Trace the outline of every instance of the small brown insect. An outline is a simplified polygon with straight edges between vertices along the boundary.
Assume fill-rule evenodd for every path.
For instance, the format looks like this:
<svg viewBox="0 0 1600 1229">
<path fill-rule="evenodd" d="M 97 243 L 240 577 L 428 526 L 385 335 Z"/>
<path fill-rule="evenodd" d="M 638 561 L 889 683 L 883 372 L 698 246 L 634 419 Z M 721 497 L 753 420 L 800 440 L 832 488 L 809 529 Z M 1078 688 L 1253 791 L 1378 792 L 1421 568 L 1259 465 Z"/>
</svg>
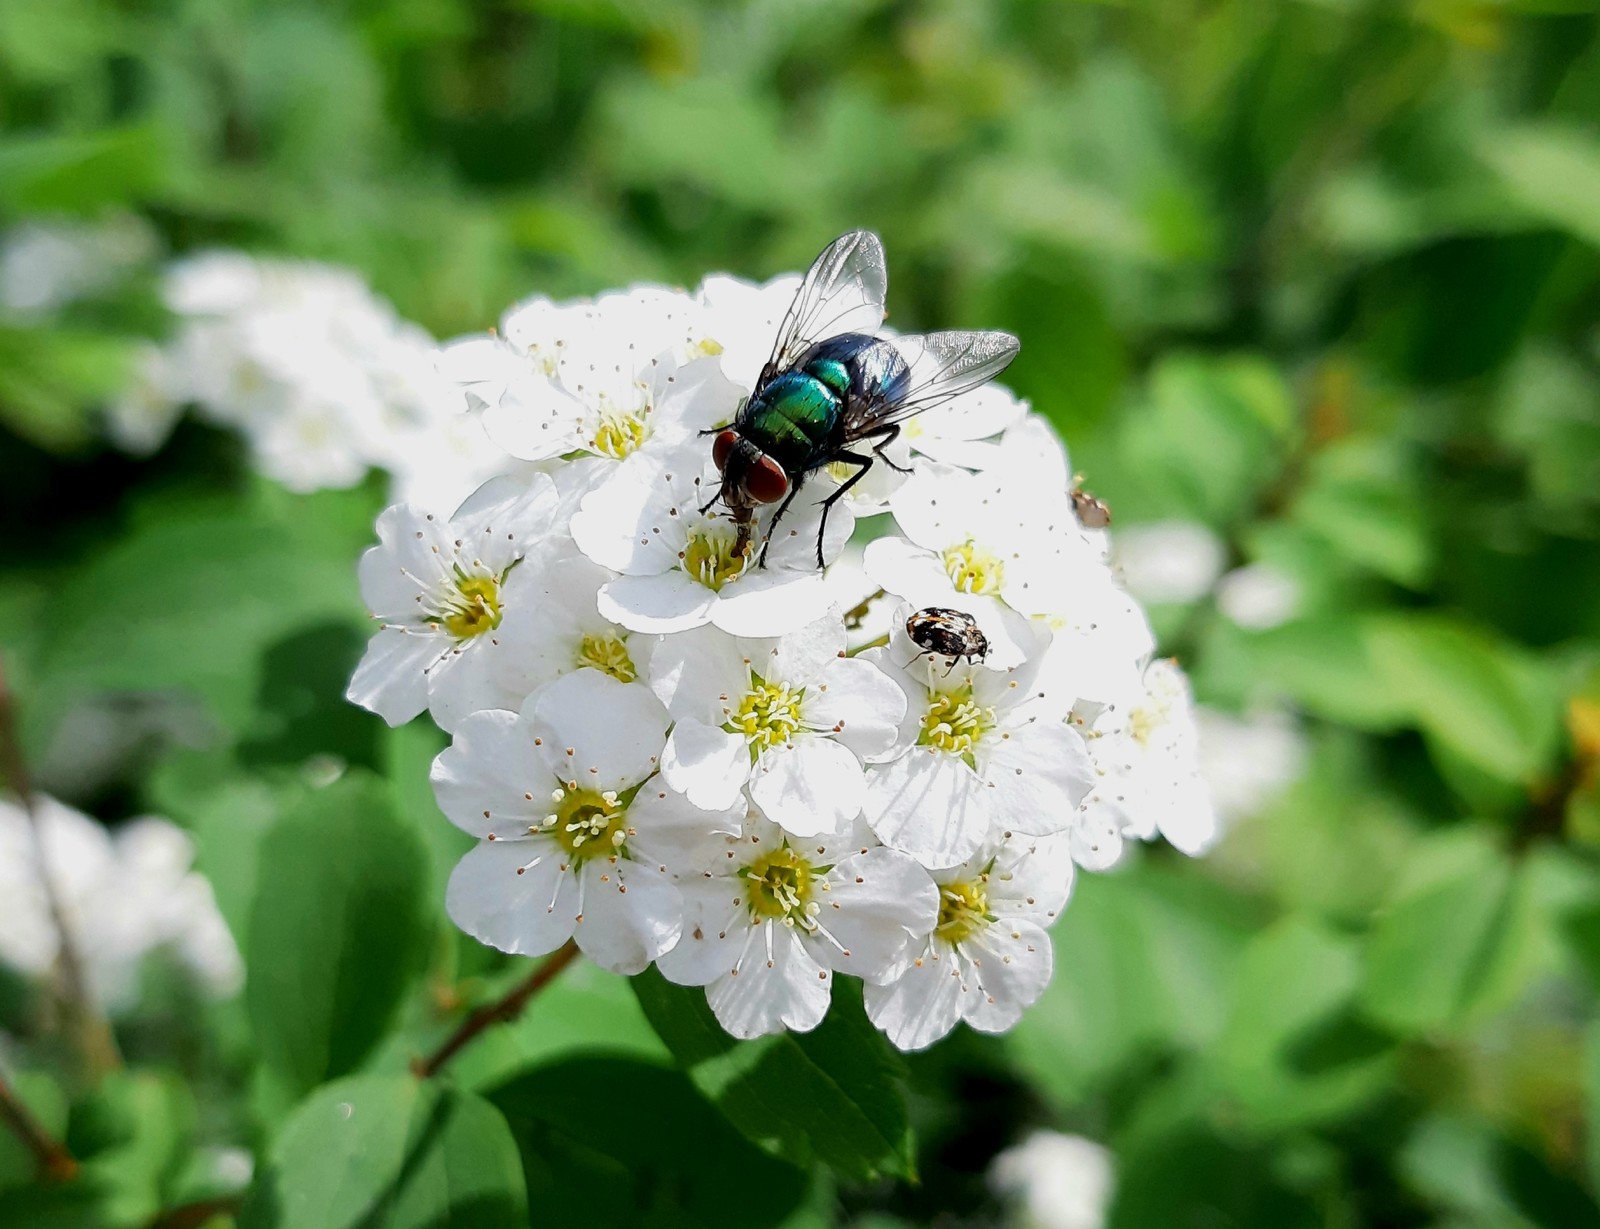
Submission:
<svg viewBox="0 0 1600 1229">
<path fill-rule="evenodd" d="M 970 614 L 948 608 L 928 607 L 913 612 L 906 620 L 906 633 L 913 643 L 924 652 L 918 656 L 949 658 L 951 670 L 958 659 L 964 658 L 971 664 L 981 663 L 990 648 L 987 639 Z"/>
<path fill-rule="evenodd" d="M 1080 487 L 1075 487 L 1071 495 L 1073 506 L 1081 524 L 1087 529 L 1105 529 L 1111 522 L 1112 518 L 1111 511 L 1107 503 Z"/>
</svg>

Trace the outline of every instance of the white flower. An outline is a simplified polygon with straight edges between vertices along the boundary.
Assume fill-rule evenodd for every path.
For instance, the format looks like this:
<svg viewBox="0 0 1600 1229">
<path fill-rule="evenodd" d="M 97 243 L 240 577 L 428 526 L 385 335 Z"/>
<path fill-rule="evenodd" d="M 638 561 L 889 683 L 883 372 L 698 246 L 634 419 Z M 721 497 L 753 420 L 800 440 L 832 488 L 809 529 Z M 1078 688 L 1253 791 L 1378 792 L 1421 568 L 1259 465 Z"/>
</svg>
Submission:
<svg viewBox="0 0 1600 1229">
<path fill-rule="evenodd" d="M 596 602 L 598 590 L 617 576 L 589 560 L 568 539 L 555 539 L 518 565 L 517 588 L 522 600 L 507 609 L 499 632 L 512 647 L 505 655 L 509 660 L 501 669 L 509 669 L 524 694 L 567 673 L 586 667 L 600 670 L 624 683 L 647 679 L 653 650 L 659 637 L 631 631 L 600 616 Z"/>
<path fill-rule="evenodd" d="M 639 854 L 653 828 L 685 826 L 704 833 L 737 827 L 741 812 L 706 813 L 660 785 L 656 769 L 666 737 L 668 715 L 648 689 L 587 668 L 561 678 L 530 697 L 519 714 L 500 710 L 474 713 L 461 723 L 452 745 L 435 760 L 432 777 L 439 806 L 452 821 L 481 841 L 453 870 L 445 904 L 457 926 L 481 941 L 513 954 L 538 955 L 555 950 L 570 938 L 601 968 L 636 974 L 677 941 L 683 916 L 679 892 L 657 861 Z"/>
<path fill-rule="evenodd" d="M 954 866 L 975 854 L 985 844 L 1009 830 L 1042 837 L 1069 826 L 1094 777 L 1082 739 L 1061 721 L 1071 697 L 1052 696 L 1037 684 L 1037 661 L 1001 672 L 960 660 L 952 665 L 926 658 L 897 627 L 889 646 L 862 653 L 900 685 L 907 699 L 899 756 L 869 769 L 865 817 L 881 840 L 932 867 Z"/>
<path fill-rule="evenodd" d="M 1269 710 L 1235 717 L 1201 705 L 1195 709 L 1198 749 L 1198 767 L 1208 789 L 1220 821 L 1242 820 L 1257 813 L 1303 775 L 1307 752 L 1306 737 L 1290 714 Z"/>
<path fill-rule="evenodd" d="M 765 511 L 758 520 L 756 540 L 743 558 L 735 552 L 737 534 L 731 516 L 703 511 L 721 484 L 706 447 L 697 446 L 660 456 L 642 454 L 620 467 L 585 497 L 571 523 L 571 534 L 589 559 L 622 575 L 601 588 L 597 605 L 604 617 L 638 632 L 672 633 L 711 623 L 737 636 L 779 636 L 813 621 L 829 611 L 830 597 L 816 560 L 821 511 L 818 501 L 827 494 L 826 482 L 805 490 L 792 504 L 771 541 L 765 568 L 756 565 L 762 536 L 773 521 Z M 828 517 L 822 557 L 836 558 L 855 526 L 849 509 L 835 506 Z"/>
<path fill-rule="evenodd" d="M 1008 457 L 998 437 L 1030 418 L 1027 402 L 1017 399 L 1010 390 L 999 384 L 989 383 L 915 415 L 903 424 L 901 437 L 913 452 L 932 461 L 974 470 L 984 470 L 1001 466 Z M 1052 440 L 1055 434 L 1045 427 L 1042 434 Z"/>
<path fill-rule="evenodd" d="M 1103 1146 L 1084 1137 L 1037 1130 L 1022 1143 L 1002 1151 L 993 1161 L 989 1174 L 990 1183 L 998 1192 L 1013 1197 L 1021 1214 L 1013 1229 L 1103 1229 L 1114 1192 L 1115 1178 L 1112 1154 Z"/>
<path fill-rule="evenodd" d="M 529 625 L 520 619 L 504 630 L 506 615 L 534 601 L 534 587 L 516 564 L 544 538 L 557 497 L 549 478 L 535 474 L 528 479 L 502 478 L 487 483 L 448 520 L 406 505 L 391 507 L 378 519 L 379 546 L 367 550 L 360 563 L 362 596 L 380 625 L 350 683 L 347 698 L 379 714 L 391 725 L 403 724 L 427 707 L 446 730 L 454 727 L 469 711 L 518 704 L 531 687 L 530 676 L 516 672 L 522 659 L 513 632 Z"/>
<path fill-rule="evenodd" d="M 1095 771 L 1094 789 L 1083 799 L 1073 831 L 1074 857 L 1088 869 L 1102 869 L 1118 860 L 1122 836 L 1151 839 L 1158 833 L 1190 856 L 1203 852 L 1217 836 L 1217 818 L 1199 768 L 1195 714 L 1187 679 L 1172 660 L 1155 660 L 1147 666 L 1136 691 L 1094 713 L 1077 712 L 1071 720 L 1083 730 Z"/>
<path fill-rule="evenodd" d="M 914 607 L 941 606 L 963 610 L 973 616 L 990 640 L 993 664 L 1003 667 L 1020 663 L 1029 639 L 1015 615 L 1049 615 L 1068 608 L 1083 577 L 1101 565 L 1084 539 L 1064 489 L 1016 479 L 1001 472 L 977 475 L 928 464 L 890 498 L 891 507 L 905 538 L 882 537 L 867 545 L 864 566 L 886 591 L 908 600 Z"/>
<path fill-rule="evenodd" d="M 181 324 L 168 349 L 171 363 L 182 372 L 182 389 L 208 420 L 243 431 L 262 472 L 296 491 L 353 485 L 373 466 L 404 468 L 418 447 L 417 437 L 446 427 L 460 400 L 434 369 L 431 338 L 422 330 L 404 322 L 351 271 L 311 263 L 257 260 L 240 252 L 201 253 L 171 265 L 166 274 L 163 297 Z"/>
<path fill-rule="evenodd" d="M 717 343 L 719 364 L 729 379 L 741 389 L 752 390 L 771 354 L 781 324 L 802 282 L 800 274 L 786 274 L 762 284 L 722 274 L 707 276 L 695 292 L 705 336 Z"/>
<path fill-rule="evenodd" d="M 1254 631 L 1269 630 L 1290 620 L 1299 613 L 1302 597 L 1300 585 L 1293 576 L 1270 564 L 1256 563 L 1232 570 L 1223 576 L 1216 586 L 1216 603 L 1222 613 L 1239 627 Z"/>
<path fill-rule="evenodd" d="M 706 986 L 709 1005 L 723 1027 L 735 1037 L 748 1038 L 788 1028 L 805 1032 L 820 1023 L 828 1007 L 833 972 L 851 973 L 871 982 L 894 977 L 909 958 L 913 936 L 928 932 L 937 914 L 937 892 L 926 872 L 906 855 L 856 840 L 854 834 L 801 839 L 790 836 L 752 810 L 741 831 L 687 840 L 671 859 L 685 903 L 683 932 L 677 946 L 657 960 L 662 973 L 677 984 Z"/>
<path fill-rule="evenodd" d="M 189 398 L 186 367 L 169 351 L 153 344 L 139 347 L 132 383 L 107 405 L 105 426 L 107 433 L 118 448 L 137 456 L 146 456 L 155 452 L 169 437 Z"/>
<path fill-rule="evenodd" d="M 64 220 L 30 221 L 18 225 L 0 237 L 0 313 L 24 317 L 48 314 L 80 299 L 100 293 L 152 255 L 156 242 L 147 224 L 133 215 L 120 215 L 92 224 Z"/>
<path fill-rule="evenodd" d="M 694 439 L 698 433 L 733 417 L 741 392 L 724 375 L 714 355 L 719 347 L 699 339 L 694 301 L 679 293 L 647 287 L 567 305 L 537 299 L 507 314 L 502 338 L 465 340 L 446 348 L 441 366 L 467 394 L 469 404 L 483 408 L 484 427 L 492 439 L 514 457 L 537 462 L 582 452 L 614 465 L 642 449 L 669 450 Z M 602 479 L 609 464 L 592 467 L 590 486 Z"/>
<path fill-rule="evenodd" d="M 668 637 L 653 655 L 650 681 L 676 722 L 662 759 L 664 779 L 699 805 L 717 809 L 735 805 L 747 780 L 755 804 L 790 834 L 803 837 L 842 832 L 860 813 L 866 789 L 862 763 L 890 752 L 899 735 L 905 704 L 904 692 L 869 662 L 844 656 L 846 634 L 837 611 L 779 639 L 735 639 L 709 626 Z"/>
<path fill-rule="evenodd" d="M 113 833 L 81 813 L 45 795 L 34 796 L 44 863 L 80 957 L 91 996 L 113 1012 L 134 1005 L 141 961 L 156 949 L 171 949 L 211 993 L 222 995 L 236 990 L 243 974 L 237 949 L 217 909 L 209 883 L 192 869 L 194 850 L 187 834 L 164 819 L 149 817 L 123 824 Z M 0 900 L 0 960 L 34 976 L 49 973 L 59 957 L 59 936 L 39 874 L 41 870 L 30 819 L 20 805 L 0 799 Z"/>
<path fill-rule="evenodd" d="M 1180 604 L 1196 601 L 1210 591 L 1226 563 L 1224 544 L 1207 526 L 1192 520 L 1167 520 L 1120 529 L 1115 537 L 1113 555 L 1128 589 L 1143 601 L 1160 604 Z"/>
<path fill-rule="evenodd" d="M 866 987 L 865 1002 L 869 1018 L 902 1050 L 921 1050 L 945 1035 L 962 1019 L 985 1033 L 1009 1030 L 1044 992 L 1053 972 L 1052 945 L 1045 931 L 1065 906 L 1072 885 L 1073 863 L 1065 837 L 1025 837 L 1011 832 L 956 867 L 932 873 L 940 895 L 938 916 L 914 958 L 893 982 Z"/>
</svg>

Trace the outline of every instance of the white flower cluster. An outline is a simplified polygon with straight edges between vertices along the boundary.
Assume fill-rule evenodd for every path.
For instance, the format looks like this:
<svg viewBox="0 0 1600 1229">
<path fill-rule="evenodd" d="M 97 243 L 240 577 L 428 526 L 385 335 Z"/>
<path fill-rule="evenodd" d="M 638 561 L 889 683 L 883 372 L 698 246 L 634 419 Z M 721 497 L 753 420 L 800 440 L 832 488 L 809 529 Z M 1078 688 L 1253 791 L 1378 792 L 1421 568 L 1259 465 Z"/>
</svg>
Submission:
<svg viewBox="0 0 1600 1229">
<path fill-rule="evenodd" d="M 161 446 L 184 409 L 192 405 L 204 420 L 242 432 L 259 470 L 297 492 L 352 486 L 375 467 L 394 474 L 396 497 L 453 503 L 504 466 L 505 454 L 490 445 L 475 417 L 461 411 L 459 394 L 436 372 L 433 340 L 421 328 L 403 321 L 351 271 L 318 264 L 260 259 L 234 251 L 215 251 L 177 261 L 165 271 L 163 297 L 177 324 L 170 342 L 147 347 L 133 385 L 108 410 L 107 429 L 115 443 L 133 453 L 148 453 Z"/>
<path fill-rule="evenodd" d="M 1105 534 L 1078 521 L 1065 454 L 1047 425 L 1002 389 L 989 385 L 911 417 L 881 463 L 827 517 L 825 534 L 820 503 L 855 467 L 819 470 L 774 529 L 770 504 L 757 509 L 757 541 L 773 532 L 764 568 L 740 551 L 706 432 L 729 423 L 751 391 L 800 280 L 790 276 L 762 286 L 714 276 L 692 293 L 645 287 L 570 304 L 536 300 L 511 309 L 494 336 L 453 343 L 440 360 L 495 443 L 528 468 L 490 481 L 454 512 L 402 503 L 385 512 L 359 575 L 377 630 L 348 695 L 395 725 L 427 712 L 454 737 L 432 772 L 447 817 L 480 840 L 452 874 L 447 910 L 465 931 L 506 952 L 541 955 L 572 939 L 598 965 L 630 975 L 654 962 L 668 980 L 704 988 L 718 1020 L 736 1037 L 815 1027 L 826 1013 L 835 972 L 862 978 L 870 1017 L 901 1048 L 926 1047 L 964 1019 L 979 1030 L 1004 1031 L 1044 992 L 1054 965 L 1048 928 L 1066 905 L 1077 867 L 1109 867 L 1128 838 L 1163 834 L 1189 853 L 1204 847 L 1216 827 L 1197 768 L 1192 710 L 1182 673 L 1157 660 L 1145 617 L 1109 569 Z M 967 614 L 987 638 L 988 653 L 954 660 L 909 639 L 907 615 L 933 606 Z"/>
<path fill-rule="evenodd" d="M 40 874 L 47 875 L 82 960 L 88 991 L 100 1005 L 113 1012 L 131 1005 L 137 996 L 139 968 L 147 955 L 159 950 L 172 951 L 204 990 L 221 997 L 235 991 L 243 979 L 240 956 L 206 879 L 192 869 L 194 851 L 188 835 L 165 819 L 144 817 L 111 830 L 48 796 L 35 797 L 35 821 L 15 802 L 0 799 L 0 900 L 0 961 L 32 975 L 46 975 L 58 961 L 61 939 Z"/>
</svg>

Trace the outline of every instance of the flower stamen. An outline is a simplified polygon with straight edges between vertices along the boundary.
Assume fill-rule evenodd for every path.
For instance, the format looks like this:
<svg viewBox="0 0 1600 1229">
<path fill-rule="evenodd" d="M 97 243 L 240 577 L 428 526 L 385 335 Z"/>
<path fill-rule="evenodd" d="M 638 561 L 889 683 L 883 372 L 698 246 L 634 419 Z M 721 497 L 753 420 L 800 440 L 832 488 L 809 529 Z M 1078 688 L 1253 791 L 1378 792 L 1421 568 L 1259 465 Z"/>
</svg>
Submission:
<svg viewBox="0 0 1600 1229">
<path fill-rule="evenodd" d="M 988 594 L 1000 592 L 1004 578 L 1004 563 L 1000 557 L 990 552 L 969 538 L 965 542 L 946 548 L 943 552 L 943 561 L 948 577 L 957 591 L 970 594 Z"/>
</svg>

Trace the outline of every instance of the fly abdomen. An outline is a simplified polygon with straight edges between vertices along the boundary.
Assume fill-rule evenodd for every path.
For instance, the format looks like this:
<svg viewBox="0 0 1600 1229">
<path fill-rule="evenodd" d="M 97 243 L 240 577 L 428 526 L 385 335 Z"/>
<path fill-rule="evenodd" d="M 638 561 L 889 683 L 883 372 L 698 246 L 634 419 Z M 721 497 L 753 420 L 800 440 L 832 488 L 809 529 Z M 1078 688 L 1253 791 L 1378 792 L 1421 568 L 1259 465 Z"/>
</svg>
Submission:
<svg viewBox="0 0 1600 1229">
<path fill-rule="evenodd" d="M 910 369 L 902 353 L 889 340 L 864 334 L 848 333 L 826 339 L 813 345 L 797 362 L 798 369 L 815 376 L 838 394 L 844 406 L 865 401 L 892 403 L 902 396 L 909 385 Z"/>
</svg>

